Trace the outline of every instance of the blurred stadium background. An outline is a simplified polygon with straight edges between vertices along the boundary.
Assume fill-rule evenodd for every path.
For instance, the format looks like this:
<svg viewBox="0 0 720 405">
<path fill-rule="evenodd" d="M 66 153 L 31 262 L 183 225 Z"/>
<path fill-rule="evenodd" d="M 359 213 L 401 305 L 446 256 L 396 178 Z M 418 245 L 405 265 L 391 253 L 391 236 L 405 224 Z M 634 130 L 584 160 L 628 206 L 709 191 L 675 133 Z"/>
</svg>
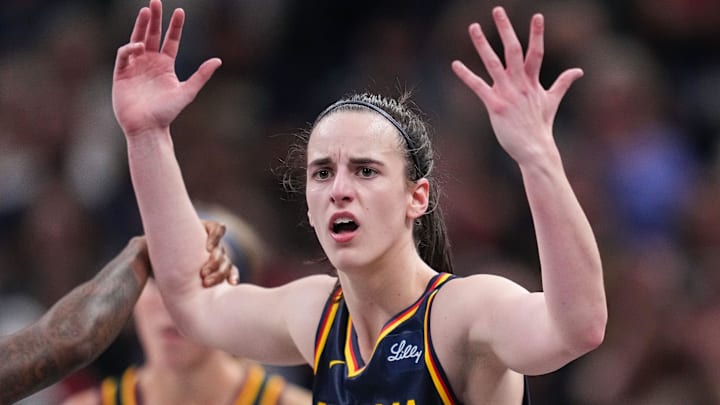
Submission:
<svg viewBox="0 0 720 405">
<path fill-rule="evenodd" d="M 586 71 L 562 103 L 554 129 L 569 176 L 596 232 L 604 262 L 610 314 L 606 340 L 601 348 L 556 372 L 530 379 L 533 404 L 720 404 L 720 35 L 720 3 L 716 0 L 501 0 L 523 41 L 532 12 L 541 12 L 547 17 L 543 82 L 548 87 L 562 69 L 579 66 Z M 165 0 L 165 10 L 184 7 L 188 17 L 176 70 L 185 79 L 204 59 L 218 55 L 225 62 L 194 103 L 185 110 L 173 127 L 176 149 L 192 198 L 222 204 L 248 219 L 273 251 L 259 284 L 272 285 L 322 269 L 300 264 L 320 252 L 311 231 L 304 223 L 304 199 L 284 194 L 276 172 L 294 133 L 305 128 L 324 107 L 347 92 L 368 90 L 394 96 L 408 89 L 433 126 L 443 188 L 443 201 L 459 273 L 494 272 L 507 275 L 530 289 L 540 289 L 534 234 L 517 168 L 496 143 L 481 103 L 451 74 L 450 61 L 459 58 L 478 71 L 483 71 L 467 36 L 467 25 L 476 20 L 494 37 L 490 11 L 496 3 L 477 0 L 420 1 Z M 127 41 L 136 11 L 145 3 L 134 0 L 3 0 L 0 9 L 0 333 L 10 333 L 36 317 L 70 289 L 91 276 L 141 228 L 128 174 L 123 136 L 115 122 L 109 100 L 115 50 Z M 118 372 L 141 357 L 130 326 L 95 363 L 26 403 L 53 404 L 68 393 L 96 383 L 99 377 Z M 302 384 L 310 383 L 307 368 L 282 370 Z"/>
</svg>

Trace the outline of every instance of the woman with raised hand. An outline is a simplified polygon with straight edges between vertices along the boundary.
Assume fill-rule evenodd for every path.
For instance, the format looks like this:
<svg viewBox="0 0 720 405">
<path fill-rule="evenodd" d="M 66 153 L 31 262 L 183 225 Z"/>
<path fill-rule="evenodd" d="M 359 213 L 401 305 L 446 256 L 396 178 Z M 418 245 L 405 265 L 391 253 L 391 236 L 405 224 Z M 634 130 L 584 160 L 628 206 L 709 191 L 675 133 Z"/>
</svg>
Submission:
<svg viewBox="0 0 720 405">
<path fill-rule="evenodd" d="M 414 404 L 489 403 L 520 404 L 523 400 L 523 376 L 550 373 L 598 346 L 603 340 L 607 315 L 599 252 L 590 226 L 567 179 L 551 128 L 559 104 L 572 82 L 583 74 L 578 68 L 565 71 L 547 91 L 538 81 L 543 54 L 543 16 L 532 17 L 528 50 L 524 52 L 503 8 L 492 10 L 505 50 L 504 61 L 494 52 L 478 24 L 471 24 L 469 34 L 493 82 L 488 84 L 459 62 L 451 63 L 456 74 L 485 104 L 498 141 L 520 168 L 534 222 L 541 266 L 543 292 L 530 292 L 506 278 L 484 274 L 455 278 L 433 176 L 433 153 L 426 126 L 407 102 L 364 93 L 344 98 L 320 113 L 311 127 L 304 150 L 305 188 L 309 222 L 337 275 L 312 275 L 272 289 L 245 284 L 203 290 L 193 271 L 206 260 L 204 231 L 186 190 L 172 144 L 170 125 L 220 66 L 218 58 L 208 60 L 185 82 L 179 81 L 173 70 L 185 16 L 181 8 L 174 11 L 162 42 L 162 4 L 155 0 L 139 12 L 129 43 L 118 50 L 113 86 L 113 108 L 127 139 L 130 168 L 158 285 L 179 328 L 203 343 L 263 362 L 286 364 L 309 363 L 315 371 L 314 404 Z"/>
</svg>

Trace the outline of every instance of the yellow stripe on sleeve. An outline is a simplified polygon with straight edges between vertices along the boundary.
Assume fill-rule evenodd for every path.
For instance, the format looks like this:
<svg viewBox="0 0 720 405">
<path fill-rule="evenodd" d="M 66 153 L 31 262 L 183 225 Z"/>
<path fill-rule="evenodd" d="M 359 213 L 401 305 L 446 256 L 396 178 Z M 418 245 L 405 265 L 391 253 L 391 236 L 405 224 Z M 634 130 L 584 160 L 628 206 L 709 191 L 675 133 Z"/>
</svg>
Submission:
<svg viewBox="0 0 720 405">
<path fill-rule="evenodd" d="M 117 382 L 112 378 L 107 378 L 102 381 L 101 387 L 101 395 L 102 405 L 116 405 L 115 401 L 117 390 Z"/>
<path fill-rule="evenodd" d="M 261 399 L 259 405 L 275 405 L 279 403 L 280 396 L 282 392 L 285 387 L 285 380 L 281 377 L 276 375 L 271 377 L 270 377 L 266 383 L 265 389 Z"/>
</svg>

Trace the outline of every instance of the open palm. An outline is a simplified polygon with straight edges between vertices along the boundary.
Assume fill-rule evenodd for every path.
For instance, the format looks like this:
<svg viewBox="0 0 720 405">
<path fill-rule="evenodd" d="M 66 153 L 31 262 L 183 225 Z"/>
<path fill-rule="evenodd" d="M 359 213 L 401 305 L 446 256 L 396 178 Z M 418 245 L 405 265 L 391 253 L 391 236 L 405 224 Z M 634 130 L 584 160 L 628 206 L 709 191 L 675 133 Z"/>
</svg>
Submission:
<svg viewBox="0 0 720 405">
<path fill-rule="evenodd" d="M 547 91 L 538 80 L 544 52 L 543 38 L 544 24 L 542 16 L 538 14 L 532 18 L 528 49 L 525 54 L 504 9 L 497 6 L 493 11 L 493 16 L 504 47 L 505 65 L 492 48 L 478 24 L 472 24 L 469 28 L 470 37 L 493 82 L 492 86 L 471 71 L 461 61 L 454 61 L 452 67 L 457 76 L 481 99 L 487 108 L 492 126 L 501 146 L 520 164 L 530 161 L 543 152 L 555 152 L 555 144 L 552 135 L 552 127 L 560 102 L 572 83 L 584 74 L 582 70 L 575 68 L 564 71 Z"/>
<path fill-rule="evenodd" d="M 158 0 L 151 0 L 149 7 L 142 8 L 138 14 L 129 43 L 118 49 L 113 80 L 113 107 L 117 120 L 127 136 L 133 136 L 144 132 L 168 127 L 177 116 L 195 97 L 221 63 L 219 59 L 215 58 L 205 61 L 187 81 L 181 83 L 175 72 L 175 61 L 179 46 L 185 16 L 182 9 L 175 9 L 161 48 L 162 14 L 162 3 Z"/>
</svg>

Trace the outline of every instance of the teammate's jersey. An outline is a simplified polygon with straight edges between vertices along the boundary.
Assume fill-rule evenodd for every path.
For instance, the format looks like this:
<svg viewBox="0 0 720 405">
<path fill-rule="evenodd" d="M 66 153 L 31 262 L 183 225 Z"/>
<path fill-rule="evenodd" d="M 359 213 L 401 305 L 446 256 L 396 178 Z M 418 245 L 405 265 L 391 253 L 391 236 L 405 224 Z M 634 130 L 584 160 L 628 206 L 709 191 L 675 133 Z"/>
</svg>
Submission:
<svg viewBox="0 0 720 405">
<path fill-rule="evenodd" d="M 364 364 L 360 354 L 355 330 L 339 286 L 333 293 L 326 304 L 316 336 L 314 369 L 315 379 L 313 391 L 314 405 L 344 405 L 357 404 L 408 405 L 459 404 L 460 402 L 452 391 L 431 344 L 429 313 L 435 294 L 446 281 L 454 277 L 450 274 L 442 273 L 432 278 L 422 296 L 413 304 L 388 321 L 381 331 L 375 346 L 373 355 L 368 364 Z"/>
<path fill-rule="evenodd" d="M 262 366 L 253 363 L 248 369 L 247 375 L 238 393 L 228 405 L 273 405 L 277 404 L 281 393 L 285 385 L 285 381 L 281 376 L 267 374 Z M 102 383 L 101 387 L 102 405 L 153 405 L 151 404 L 143 404 L 140 389 L 137 383 L 136 368 L 130 367 L 123 374 L 121 378 L 106 378 Z"/>
</svg>

